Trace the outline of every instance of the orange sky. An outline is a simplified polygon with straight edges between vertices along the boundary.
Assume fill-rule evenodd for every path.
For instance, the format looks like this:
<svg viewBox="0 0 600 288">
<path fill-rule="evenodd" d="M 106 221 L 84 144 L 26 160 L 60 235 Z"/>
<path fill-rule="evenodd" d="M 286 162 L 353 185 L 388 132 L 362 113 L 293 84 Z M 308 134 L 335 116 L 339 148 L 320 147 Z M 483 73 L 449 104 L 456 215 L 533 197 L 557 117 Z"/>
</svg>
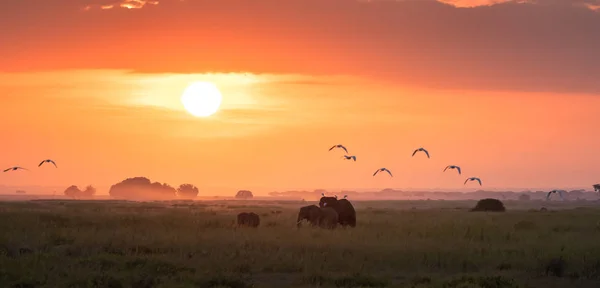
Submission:
<svg viewBox="0 0 600 288">
<path fill-rule="evenodd" d="M 359 3 L 349 0 L 289 1 L 258 0 L 253 7 L 238 0 L 212 1 L 157 1 L 131 9 L 119 8 L 118 1 L 95 1 L 99 5 L 115 5 L 113 9 L 85 8 L 91 1 L 65 0 L 62 6 L 26 6 L 31 0 L 0 3 L 0 27 L 12 27 L 0 32 L 0 54 L 12 56 L 0 58 L 0 115 L 3 153 L 0 166 L 20 165 L 34 170 L 0 173 L 0 185 L 95 185 L 103 188 L 129 177 L 142 176 L 173 185 L 189 182 L 198 186 L 204 196 L 247 188 L 263 194 L 291 189 L 380 189 L 387 188 L 462 189 L 465 177 L 480 176 L 486 189 L 518 188 L 588 188 L 599 182 L 598 165 L 600 161 L 597 111 L 600 106 L 600 38 L 588 37 L 600 30 L 600 14 L 587 8 L 597 1 L 557 1 L 540 4 L 506 3 L 488 6 L 490 1 L 443 1 L 457 6 L 428 1 Z M 200 80 L 214 82 L 224 95 L 221 110 L 209 118 L 194 118 L 183 110 L 178 98 L 189 83 Z M 326 151 L 331 145 L 344 143 L 358 162 L 341 161 L 341 151 Z M 380 166 L 391 169 L 395 178 L 370 176 Z M 413 150 L 422 146 L 429 150 L 432 158 L 410 157 Z M 41 159 L 54 158 L 60 168 L 36 167 Z M 441 171 L 450 164 L 462 166 L 463 176 Z M 555 25 L 552 19 L 570 20 Z M 467 190 L 479 189 L 472 182 Z"/>
</svg>

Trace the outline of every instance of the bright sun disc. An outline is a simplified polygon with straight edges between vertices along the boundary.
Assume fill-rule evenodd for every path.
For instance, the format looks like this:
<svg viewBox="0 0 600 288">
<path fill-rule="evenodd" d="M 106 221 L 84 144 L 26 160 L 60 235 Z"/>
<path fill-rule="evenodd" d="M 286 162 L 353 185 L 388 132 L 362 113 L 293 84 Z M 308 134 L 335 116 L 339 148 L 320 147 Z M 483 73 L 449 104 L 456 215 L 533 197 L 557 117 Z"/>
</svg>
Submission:
<svg viewBox="0 0 600 288">
<path fill-rule="evenodd" d="M 181 101 L 185 109 L 191 114 L 197 117 L 205 117 L 214 114 L 220 107 L 222 100 L 222 96 L 219 90 L 214 84 L 207 82 L 194 82 L 186 88 L 181 97 Z"/>
</svg>

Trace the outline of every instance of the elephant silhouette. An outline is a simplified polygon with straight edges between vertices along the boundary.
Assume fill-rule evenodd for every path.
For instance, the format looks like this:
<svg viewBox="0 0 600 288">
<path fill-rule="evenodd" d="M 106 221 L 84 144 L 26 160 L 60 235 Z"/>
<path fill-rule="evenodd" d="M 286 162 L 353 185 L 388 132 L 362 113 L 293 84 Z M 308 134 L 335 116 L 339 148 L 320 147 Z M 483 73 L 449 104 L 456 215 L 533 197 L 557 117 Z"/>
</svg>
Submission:
<svg viewBox="0 0 600 288">
<path fill-rule="evenodd" d="M 237 215 L 237 222 L 238 226 L 258 227 L 260 223 L 260 218 L 258 214 L 252 212 L 246 213 L 248 212 L 242 212 Z"/>
<path fill-rule="evenodd" d="M 343 226 L 347 226 L 354 227 L 356 226 L 356 213 L 354 208 L 352 204 L 346 199 L 337 199 L 337 197 L 332 197 L 322 196 L 319 202 L 319 207 L 323 208 L 328 207 L 335 209 L 338 214 L 338 223 Z"/>
</svg>

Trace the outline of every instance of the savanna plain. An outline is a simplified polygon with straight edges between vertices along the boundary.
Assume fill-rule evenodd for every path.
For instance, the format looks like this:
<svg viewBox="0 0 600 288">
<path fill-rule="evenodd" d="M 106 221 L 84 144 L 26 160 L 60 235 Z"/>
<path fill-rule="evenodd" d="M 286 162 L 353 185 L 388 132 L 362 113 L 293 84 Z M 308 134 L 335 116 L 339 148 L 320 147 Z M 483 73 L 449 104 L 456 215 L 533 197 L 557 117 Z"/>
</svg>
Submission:
<svg viewBox="0 0 600 288">
<path fill-rule="evenodd" d="M 298 209 L 314 202 L 241 200 L 227 201 L 157 201 L 153 202 L 58 200 L 0 201 L 0 287 L 325 287 L 477 287 L 488 288 L 511 287 L 600 287 L 600 203 L 593 201 L 504 201 L 507 212 L 469 212 L 477 201 L 353 201 L 357 214 L 357 227 L 332 230 L 295 225 Z M 254 212 L 260 215 L 260 227 L 236 227 L 236 215 L 241 212 Z"/>
</svg>

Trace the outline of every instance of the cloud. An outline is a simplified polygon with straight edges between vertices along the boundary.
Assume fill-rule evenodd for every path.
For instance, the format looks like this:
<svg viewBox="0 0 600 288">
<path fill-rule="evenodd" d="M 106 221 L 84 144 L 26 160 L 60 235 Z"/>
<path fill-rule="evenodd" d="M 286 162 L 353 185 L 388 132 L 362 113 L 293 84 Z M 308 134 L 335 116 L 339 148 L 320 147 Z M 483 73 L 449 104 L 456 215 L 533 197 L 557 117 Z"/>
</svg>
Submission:
<svg viewBox="0 0 600 288">
<path fill-rule="evenodd" d="M 94 9 L 106 10 L 118 8 L 131 9 L 139 9 L 143 8 L 147 5 L 158 5 L 160 1 L 156 0 L 123 0 L 119 1 L 97 1 L 101 3 L 90 4 L 83 7 L 83 10 L 88 11 Z"/>
<path fill-rule="evenodd" d="M 548 91 L 600 93 L 600 58 L 596 55 L 600 49 L 600 14 L 589 8 L 599 5 L 599 1 L 586 0 L 504 1 L 453 1 L 449 4 L 432 0 L 380 1 L 326 0 L 209 0 L 163 1 L 153 9 L 137 9 L 136 13 L 108 13 L 76 10 L 84 4 L 83 0 L 67 0 L 60 6 L 32 0 L 24 0 L 0 4 L 0 26 L 14 28 L 0 32 L 0 54 L 12 56 L 0 58 L 0 69 L 6 71 L 27 71 L 49 69 L 130 69 L 146 73 L 239 72 L 301 74 L 319 75 L 323 74 L 352 75 L 390 80 L 397 84 L 449 89 Z"/>
</svg>

